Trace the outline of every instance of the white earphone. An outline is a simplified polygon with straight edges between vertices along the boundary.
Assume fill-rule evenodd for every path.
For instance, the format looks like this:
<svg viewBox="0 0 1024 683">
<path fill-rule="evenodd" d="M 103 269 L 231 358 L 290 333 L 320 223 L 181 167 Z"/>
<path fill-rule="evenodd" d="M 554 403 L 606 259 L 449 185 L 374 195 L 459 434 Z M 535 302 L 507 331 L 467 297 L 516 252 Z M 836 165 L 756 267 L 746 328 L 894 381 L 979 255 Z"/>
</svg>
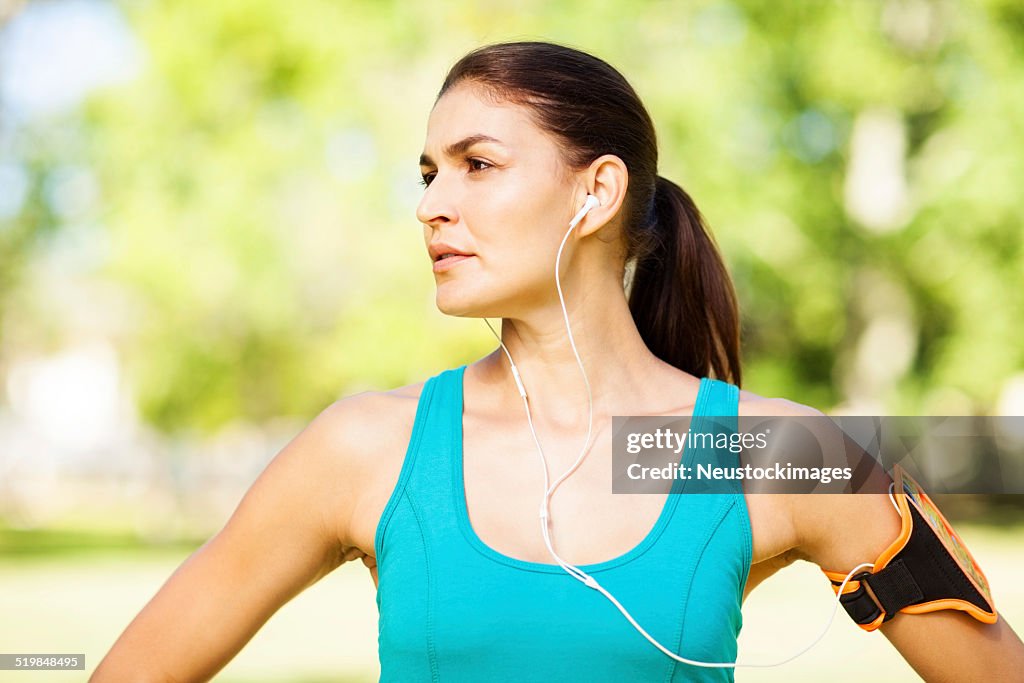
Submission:
<svg viewBox="0 0 1024 683">
<path fill-rule="evenodd" d="M 583 206 L 570 222 L 569 227 L 570 231 L 582 220 L 591 209 L 600 206 L 600 200 L 594 195 L 588 194 Z"/>
<path fill-rule="evenodd" d="M 846 585 L 854 574 L 864 568 L 874 566 L 869 563 L 859 565 L 850 571 L 838 589 L 832 613 L 822 632 L 802 650 L 780 661 L 770 663 L 702 662 L 682 657 L 669 650 L 645 631 L 619 601 L 593 578 L 578 567 L 567 562 L 557 554 L 553 547 L 550 536 L 550 499 L 557 487 L 571 475 L 583 461 L 590 444 L 593 422 L 593 401 L 591 389 L 583 364 L 576 347 L 569 320 L 560 281 L 560 261 L 563 249 L 572 231 L 590 210 L 600 205 L 600 199 L 589 193 L 583 206 L 571 220 L 566 233 L 559 247 L 555 264 L 555 280 L 569 342 L 582 375 L 588 396 L 589 416 L 586 440 L 576 461 L 565 473 L 549 486 L 547 463 L 533 424 L 527 393 L 519 372 L 507 348 L 488 320 L 483 319 L 498 341 L 510 364 L 513 377 L 525 407 L 528 423 L 544 469 L 544 494 L 539 512 L 542 534 L 548 551 L 557 564 L 572 577 L 605 596 L 623 615 L 636 630 L 664 654 L 677 661 L 691 665 L 709 668 L 774 667 L 788 662 L 806 652 L 824 637 L 833 621 Z"/>
</svg>

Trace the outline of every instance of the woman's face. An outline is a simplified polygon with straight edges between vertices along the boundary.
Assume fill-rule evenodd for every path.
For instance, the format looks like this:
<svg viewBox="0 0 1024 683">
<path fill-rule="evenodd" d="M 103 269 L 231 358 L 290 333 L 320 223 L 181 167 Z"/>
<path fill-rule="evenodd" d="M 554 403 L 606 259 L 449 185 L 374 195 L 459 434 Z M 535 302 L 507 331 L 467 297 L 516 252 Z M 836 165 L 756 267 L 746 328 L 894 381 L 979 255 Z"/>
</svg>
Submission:
<svg viewBox="0 0 1024 683">
<path fill-rule="evenodd" d="M 481 317 L 513 317 L 547 302 L 555 296 L 554 265 L 557 250 L 575 210 L 581 205 L 586 191 L 575 187 L 560 158 L 555 142 L 532 122 L 525 109 L 515 104 L 493 104 L 471 83 L 454 86 L 437 102 L 429 117 L 424 151 L 419 164 L 426 187 L 416 215 L 424 225 L 424 237 L 433 265 L 438 309 L 450 315 Z M 445 253 L 463 254 L 439 259 Z"/>
</svg>

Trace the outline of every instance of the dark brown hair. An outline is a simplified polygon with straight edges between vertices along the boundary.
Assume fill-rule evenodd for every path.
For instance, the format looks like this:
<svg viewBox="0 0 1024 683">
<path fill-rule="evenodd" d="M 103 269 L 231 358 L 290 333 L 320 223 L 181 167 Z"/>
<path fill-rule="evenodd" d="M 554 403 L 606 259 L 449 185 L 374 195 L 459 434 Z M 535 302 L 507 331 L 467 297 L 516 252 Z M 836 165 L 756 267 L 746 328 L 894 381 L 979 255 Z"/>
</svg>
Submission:
<svg viewBox="0 0 1024 683">
<path fill-rule="evenodd" d="M 622 229 L 627 263 L 636 259 L 629 295 L 629 306 L 640 335 L 652 353 L 668 363 L 698 377 L 713 376 L 740 385 L 739 316 L 732 283 L 719 252 L 693 200 L 681 187 L 657 174 L 658 151 L 653 122 L 636 93 L 620 73 L 604 61 L 576 49 L 545 42 L 512 42 L 483 46 L 464 56 L 450 69 L 437 98 L 462 81 L 479 86 L 497 100 L 526 107 L 539 127 L 561 141 L 563 161 L 571 168 L 580 170 L 605 153 L 619 157 L 628 169 L 629 181 L 622 211 Z"/>
</svg>

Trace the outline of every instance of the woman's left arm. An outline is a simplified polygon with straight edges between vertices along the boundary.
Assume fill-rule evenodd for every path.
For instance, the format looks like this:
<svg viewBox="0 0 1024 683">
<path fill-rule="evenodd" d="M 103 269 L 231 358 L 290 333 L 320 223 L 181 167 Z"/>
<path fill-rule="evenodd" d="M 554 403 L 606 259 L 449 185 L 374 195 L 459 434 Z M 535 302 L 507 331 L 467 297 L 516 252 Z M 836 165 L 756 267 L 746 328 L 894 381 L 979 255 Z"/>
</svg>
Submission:
<svg viewBox="0 0 1024 683">
<path fill-rule="evenodd" d="M 1001 615 L 995 624 L 985 624 L 964 613 L 953 609 L 923 614 L 900 613 L 879 628 L 921 677 L 928 681 L 1024 681 L 1024 644 Z M 819 494 L 789 496 L 797 544 L 794 554 L 827 570 L 846 573 L 863 562 L 873 562 L 900 534 L 900 518 L 886 494 Z M 828 581 L 822 576 L 822 589 L 827 591 Z M 872 677 L 886 679 L 881 671 Z"/>
<path fill-rule="evenodd" d="M 773 529 L 786 528 L 784 547 L 772 547 L 772 553 L 784 559 L 778 565 L 783 566 L 795 559 L 807 560 L 828 571 L 846 573 L 861 564 L 874 562 L 900 535 L 901 521 L 887 494 L 822 494 L 778 495 L 774 512 L 790 519 L 789 525 L 773 523 Z M 1001 615 L 995 624 L 985 624 L 960 611 L 944 610 L 922 614 L 900 613 L 878 628 L 921 677 L 929 682 L 998 681 L 1024 681 L 1024 644 Z M 740 416 L 766 416 L 825 417 L 820 411 L 783 399 L 772 399 L 741 392 Z M 883 479 L 864 485 L 867 490 L 887 490 L 889 477 L 877 470 L 873 475 Z M 866 672 L 874 680 L 888 680 L 884 672 Z M 830 595 L 828 579 L 822 574 L 821 591 Z M 776 567 L 770 567 L 764 574 L 771 574 Z"/>
</svg>

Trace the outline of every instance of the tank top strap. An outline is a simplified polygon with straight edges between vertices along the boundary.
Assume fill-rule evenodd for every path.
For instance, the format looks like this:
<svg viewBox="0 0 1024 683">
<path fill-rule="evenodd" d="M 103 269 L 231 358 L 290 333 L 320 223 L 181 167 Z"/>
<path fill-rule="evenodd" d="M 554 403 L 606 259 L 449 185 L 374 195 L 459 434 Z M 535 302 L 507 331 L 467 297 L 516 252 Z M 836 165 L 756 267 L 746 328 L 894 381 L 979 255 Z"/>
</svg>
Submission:
<svg viewBox="0 0 1024 683">
<path fill-rule="evenodd" d="M 465 366 L 444 371 L 431 379 L 431 394 L 422 415 L 417 415 L 417 422 L 422 421 L 420 439 L 410 441 L 410 454 L 416 461 L 411 483 L 417 503 L 431 512 L 432 517 L 436 515 L 455 518 L 452 472 L 454 459 L 461 456 L 462 432 L 462 380 Z"/>
<path fill-rule="evenodd" d="M 704 377 L 701 382 L 690 425 L 691 439 L 687 446 L 682 464 L 687 468 L 688 478 L 675 481 L 671 493 L 701 493 L 724 492 L 733 493 L 739 491 L 733 482 L 725 483 L 719 480 L 709 480 L 702 475 L 708 472 L 707 468 L 736 466 L 740 460 L 728 447 L 730 436 L 738 431 L 739 388 L 725 381 Z"/>
<path fill-rule="evenodd" d="M 418 510 L 429 510 L 433 522 L 444 528 L 455 528 L 456 514 L 453 503 L 452 461 L 457 454 L 454 449 L 461 445 L 462 411 L 461 395 L 462 367 L 447 370 L 428 379 L 421 390 L 410 438 L 396 485 L 386 505 L 377 529 L 375 544 L 379 554 L 382 550 L 383 540 L 392 517 L 404 498 L 413 499 Z"/>
<path fill-rule="evenodd" d="M 721 380 L 709 378 L 703 379 L 707 393 L 707 398 L 704 405 L 703 416 L 730 418 L 732 422 L 723 420 L 723 424 L 730 425 L 735 429 L 738 414 L 739 390 L 737 386 Z"/>
</svg>

